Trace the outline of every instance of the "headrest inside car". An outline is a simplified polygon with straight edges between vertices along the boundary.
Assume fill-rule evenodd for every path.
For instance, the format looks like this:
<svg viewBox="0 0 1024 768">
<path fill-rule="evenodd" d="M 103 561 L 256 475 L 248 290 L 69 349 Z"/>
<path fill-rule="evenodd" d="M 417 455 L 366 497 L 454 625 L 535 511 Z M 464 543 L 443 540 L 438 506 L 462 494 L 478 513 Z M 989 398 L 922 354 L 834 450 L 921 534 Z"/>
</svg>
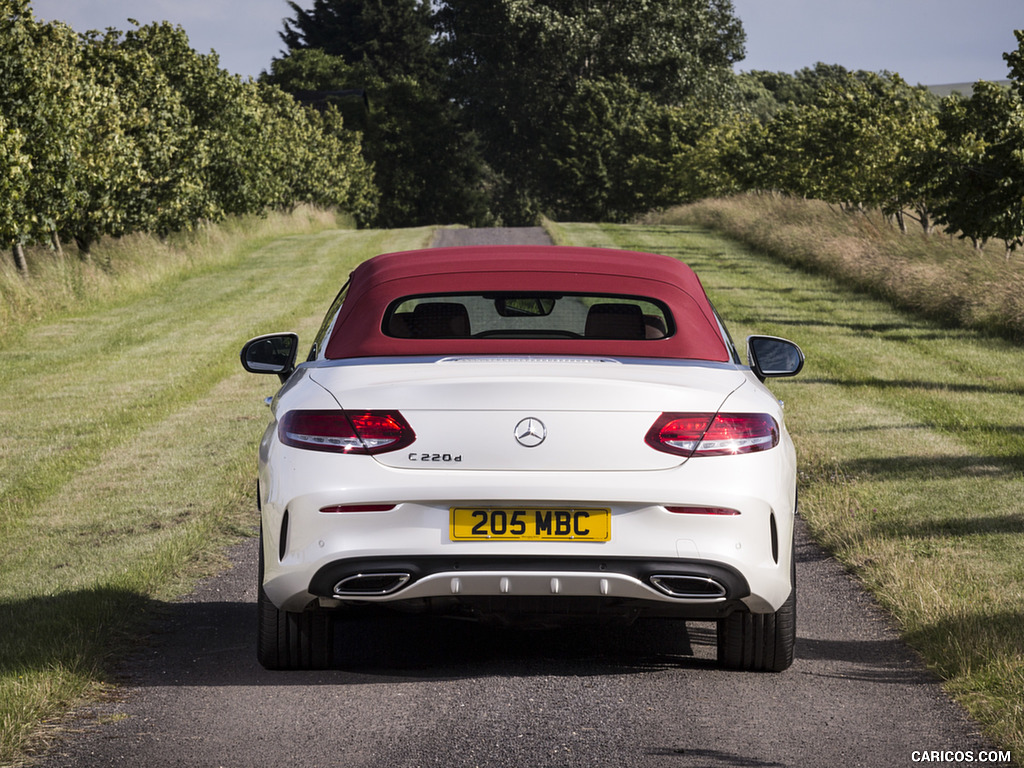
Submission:
<svg viewBox="0 0 1024 768">
<path fill-rule="evenodd" d="M 469 315 L 464 305 L 450 302 L 429 302 L 416 305 L 409 321 L 411 336 L 415 338 L 451 338 L 468 337 L 470 333 Z"/>
<path fill-rule="evenodd" d="M 641 308 L 636 304 L 614 303 L 592 305 L 588 313 L 584 335 L 588 338 L 617 339 L 646 339 L 646 328 Z"/>
</svg>

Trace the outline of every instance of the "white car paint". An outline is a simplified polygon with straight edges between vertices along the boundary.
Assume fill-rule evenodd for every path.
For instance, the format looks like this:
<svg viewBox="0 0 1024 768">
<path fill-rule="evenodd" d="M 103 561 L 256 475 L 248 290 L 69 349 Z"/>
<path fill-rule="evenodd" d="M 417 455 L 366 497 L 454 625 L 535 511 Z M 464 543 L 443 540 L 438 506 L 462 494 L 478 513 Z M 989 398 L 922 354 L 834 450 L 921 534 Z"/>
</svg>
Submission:
<svg viewBox="0 0 1024 768">
<path fill-rule="evenodd" d="M 261 501 L 264 522 L 265 592 L 282 609 L 298 612 L 317 597 L 307 591 L 310 573 L 339 558 L 414 555 L 512 555 L 675 558 L 697 557 L 736 568 L 753 588 L 743 602 L 759 614 L 777 610 L 790 593 L 790 551 L 782 551 L 775 563 L 769 544 L 769 519 L 774 514 L 780 540 L 790 540 L 795 506 L 795 453 L 787 433 L 777 449 L 748 455 L 688 459 L 656 451 L 644 443 L 644 434 L 663 411 L 739 410 L 770 413 L 782 425 L 782 405 L 744 366 L 615 360 L 454 360 L 443 359 L 422 362 L 366 361 L 312 364 L 299 372 L 319 387 L 291 385 L 274 401 L 275 416 L 296 408 L 384 409 L 397 403 L 418 436 L 409 449 L 372 456 L 312 452 L 282 445 L 276 440 L 276 420 L 269 426 L 261 447 Z M 466 504 L 491 507 L 608 506 L 612 509 L 612 537 L 610 542 L 450 541 L 449 508 Z M 393 594 L 363 597 L 366 601 L 383 602 L 452 595 L 451 578 L 462 577 L 460 594 L 503 594 L 499 575 L 469 579 L 463 574 L 445 574 Z M 516 423 L 533 415 L 548 426 L 549 437 L 536 448 L 523 448 L 512 437 Z M 614 580 L 607 594 L 638 594 L 662 602 L 683 603 L 634 580 Z M 516 579 L 516 594 L 551 594 L 550 579 L 566 576 L 555 573 Z M 664 505 L 724 506 L 741 512 L 735 517 L 667 513 Z M 358 503 L 395 503 L 389 512 L 320 513 L 321 506 Z M 289 529 L 283 558 L 278 534 L 285 510 L 289 511 Z M 462 458 L 459 462 L 410 459 L 423 453 Z M 603 575 L 582 589 L 598 596 Z"/>
</svg>

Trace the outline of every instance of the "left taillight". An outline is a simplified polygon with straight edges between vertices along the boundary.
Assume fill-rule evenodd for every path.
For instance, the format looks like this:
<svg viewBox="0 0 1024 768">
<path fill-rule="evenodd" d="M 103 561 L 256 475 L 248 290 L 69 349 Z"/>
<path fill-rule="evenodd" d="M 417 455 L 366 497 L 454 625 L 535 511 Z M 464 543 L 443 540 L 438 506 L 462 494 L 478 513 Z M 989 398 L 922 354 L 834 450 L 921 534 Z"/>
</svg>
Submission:
<svg viewBox="0 0 1024 768">
<path fill-rule="evenodd" d="M 283 444 L 308 450 L 353 454 L 372 455 L 401 449 L 411 444 L 415 439 L 415 433 L 402 415 L 397 411 L 294 410 L 286 413 L 280 421 L 278 427 L 279 438 Z"/>
<path fill-rule="evenodd" d="M 778 423 L 770 414 L 719 413 L 663 413 L 650 429 L 645 438 L 646 443 L 657 450 L 686 457 L 724 456 L 750 453 L 768 450 L 779 444 L 780 434 Z"/>
</svg>

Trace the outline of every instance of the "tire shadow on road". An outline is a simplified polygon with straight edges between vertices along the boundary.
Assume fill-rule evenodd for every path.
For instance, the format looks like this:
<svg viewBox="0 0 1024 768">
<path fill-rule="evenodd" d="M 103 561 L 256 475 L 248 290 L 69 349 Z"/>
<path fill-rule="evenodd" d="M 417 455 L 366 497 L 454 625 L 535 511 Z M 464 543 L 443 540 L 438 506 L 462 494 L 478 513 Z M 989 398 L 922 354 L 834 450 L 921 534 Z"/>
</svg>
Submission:
<svg viewBox="0 0 1024 768">
<path fill-rule="evenodd" d="M 552 674 L 552 669 L 563 668 L 566 674 L 585 674 L 588 669 L 595 674 L 619 673 L 703 662 L 695 656 L 689 627 L 684 621 L 667 619 L 641 619 L 627 626 L 582 624 L 540 629 L 495 626 L 442 617 L 418 617 L 381 612 L 370 617 L 340 620 L 342 631 L 336 632 L 334 655 L 336 668 L 354 671 L 396 672 L 414 671 L 422 675 L 486 674 L 488 668 L 505 669 L 512 664 L 522 674 L 529 674 L 531 669 L 544 670 L 537 673 Z"/>
<path fill-rule="evenodd" d="M 401 679 L 458 679 L 481 675 L 588 675 L 640 673 L 673 668 L 715 669 L 715 624 L 658 618 L 640 619 L 628 626 L 583 624 L 543 630 L 496 626 L 442 616 L 413 615 L 379 607 L 340 616 L 335 622 L 334 661 L 329 670 L 267 672 L 256 661 L 256 539 L 242 541 L 229 554 L 236 566 L 205 582 L 181 602 L 152 605 L 152 628 L 139 651 L 121 665 L 118 676 L 134 685 L 165 685 L 230 686 L 312 684 L 361 684 Z"/>
<path fill-rule="evenodd" d="M 139 686 L 227 686 L 313 684 L 333 685 L 383 683 L 398 679 L 436 680 L 498 675 L 533 676 L 578 676 L 643 673 L 672 668 L 715 669 L 715 625 L 695 624 L 669 619 L 641 619 L 628 626 L 585 625 L 538 629 L 493 626 L 439 616 L 414 616 L 383 610 L 335 620 L 334 662 L 329 669 L 306 671 L 266 671 L 256 662 L 256 605 L 247 602 L 203 602 L 162 605 L 156 612 L 160 621 L 144 646 L 123 666 L 122 676 Z"/>
</svg>

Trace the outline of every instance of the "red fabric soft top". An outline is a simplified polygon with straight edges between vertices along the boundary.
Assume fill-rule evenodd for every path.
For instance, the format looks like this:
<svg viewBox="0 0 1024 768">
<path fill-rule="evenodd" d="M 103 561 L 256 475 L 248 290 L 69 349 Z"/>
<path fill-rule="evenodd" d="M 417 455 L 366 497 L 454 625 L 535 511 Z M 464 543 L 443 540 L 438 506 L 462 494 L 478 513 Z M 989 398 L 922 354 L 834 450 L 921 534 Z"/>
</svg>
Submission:
<svg viewBox="0 0 1024 768">
<path fill-rule="evenodd" d="M 365 261 L 352 272 L 349 291 L 324 352 L 328 359 L 389 356 L 468 354 L 537 354 L 695 359 L 725 362 L 731 359 L 706 295 L 694 271 L 678 260 L 662 255 L 609 249 L 555 246 L 476 246 L 432 249 L 384 254 Z M 665 303 L 673 315 L 677 330 L 670 338 L 649 340 L 467 338 L 463 339 L 415 339 L 386 337 L 381 328 L 385 310 L 395 299 L 423 294 L 466 293 L 483 291 L 560 292 L 648 297 Z"/>
</svg>

